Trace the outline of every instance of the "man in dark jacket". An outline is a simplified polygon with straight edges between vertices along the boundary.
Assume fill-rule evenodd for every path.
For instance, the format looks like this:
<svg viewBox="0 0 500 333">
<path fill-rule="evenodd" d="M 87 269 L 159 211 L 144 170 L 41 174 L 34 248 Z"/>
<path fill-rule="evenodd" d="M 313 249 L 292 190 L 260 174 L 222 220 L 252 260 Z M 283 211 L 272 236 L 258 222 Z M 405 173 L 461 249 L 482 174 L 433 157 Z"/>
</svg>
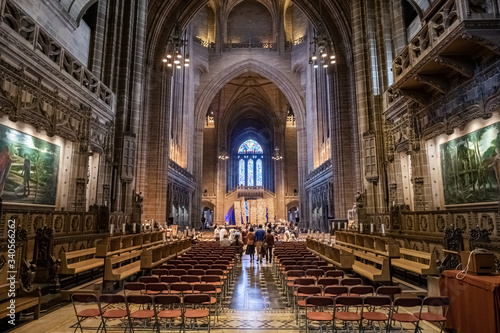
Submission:
<svg viewBox="0 0 500 333">
<path fill-rule="evenodd" d="M 274 236 L 272 233 L 272 229 L 268 229 L 265 239 L 267 244 L 267 255 L 266 253 L 267 258 L 267 262 L 270 263 L 272 262 L 272 252 L 274 247 L 275 241 Z"/>
</svg>

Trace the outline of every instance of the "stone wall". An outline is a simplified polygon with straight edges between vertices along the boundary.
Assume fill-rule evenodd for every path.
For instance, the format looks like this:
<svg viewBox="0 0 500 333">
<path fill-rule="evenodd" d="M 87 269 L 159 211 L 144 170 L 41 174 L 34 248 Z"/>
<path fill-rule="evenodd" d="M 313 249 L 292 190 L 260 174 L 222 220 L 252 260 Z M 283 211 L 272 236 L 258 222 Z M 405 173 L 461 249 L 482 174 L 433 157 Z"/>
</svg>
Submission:
<svg viewBox="0 0 500 333">
<path fill-rule="evenodd" d="M 84 65 L 88 65 L 89 52 L 91 33 L 90 29 L 84 21 L 77 23 L 75 19 L 70 16 L 68 12 L 64 11 L 61 5 L 52 0 L 16 0 L 15 3 L 39 24 L 48 34 L 52 36 L 65 48 Z"/>
</svg>

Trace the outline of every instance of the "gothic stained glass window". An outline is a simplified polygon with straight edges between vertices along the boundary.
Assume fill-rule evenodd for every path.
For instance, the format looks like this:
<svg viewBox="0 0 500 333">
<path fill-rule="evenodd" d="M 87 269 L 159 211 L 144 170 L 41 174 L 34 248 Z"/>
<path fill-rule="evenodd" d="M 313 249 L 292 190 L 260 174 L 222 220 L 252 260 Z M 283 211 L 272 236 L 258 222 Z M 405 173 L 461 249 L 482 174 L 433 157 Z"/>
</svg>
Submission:
<svg viewBox="0 0 500 333">
<path fill-rule="evenodd" d="M 249 139 L 242 143 L 238 150 L 238 154 L 263 154 L 263 150 L 260 144 L 254 140 L 253 139 Z"/>
<path fill-rule="evenodd" d="M 238 185 L 241 186 L 245 186 L 245 162 L 242 158 L 239 162 L 239 180 Z"/>
<path fill-rule="evenodd" d="M 263 186 L 262 175 L 262 161 L 260 158 L 256 163 L 256 186 Z"/>
<path fill-rule="evenodd" d="M 248 169 L 247 186 L 254 186 L 254 161 L 253 159 L 249 159 L 247 167 Z"/>
</svg>

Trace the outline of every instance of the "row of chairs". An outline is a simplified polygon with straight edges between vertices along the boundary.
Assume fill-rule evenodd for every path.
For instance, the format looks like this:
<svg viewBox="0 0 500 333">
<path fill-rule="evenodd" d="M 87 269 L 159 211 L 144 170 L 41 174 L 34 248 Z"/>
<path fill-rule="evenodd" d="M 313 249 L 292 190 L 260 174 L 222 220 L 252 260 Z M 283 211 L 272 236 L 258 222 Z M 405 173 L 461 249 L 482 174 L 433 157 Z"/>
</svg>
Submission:
<svg viewBox="0 0 500 333">
<path fill-rule="evenodd" d="M 408 297 L 396 298 L 393 302 L 389 296 L 339 296 L 334 298 L 322 296 L 308 296 L 304 301 L 306 333 L 309 333 L 309 323 L 315 321 L 321 323 L 331 323 L 333 331 L 337 331 L 336 319 L 344 323 L 344 327 L 349 328 L 349 326 L 358 327 L 360 332 L 364 332 L 365 328 L 364 322 L 372 326 L 377 322 L 381 328 L 381 323 L 385 324 L 386 332 L 390 332 L 395 324 L 399 323 L 403 331 L 403 325 L 413 325 L 415 332 L 419 331 L 420 322 L 423 320 L 440 325 L 442 333 L 446 320 L 446 316 L 450 302 L 449 298 L 445 297 L 428 297 L 424 299 L 418 298 Z M 431 307 L 441 307 L 443 315 L 435 314 L 435 312 L 424 312 L 424 306 Z M 406 311 L 401 310 L 406 307 Z"/>
<path fill-rule="evenodd" d="M 140 321 L 143 325 L 142 329 L 146 328 L 152 322 L 152 332 L 159 331 L 164 321 L 164 327 L 171 326 L 175 319 L 180 320 L 180 326 L 185 332 L 186 320 L 196 321 L 206 319 L 209 333 L 210 333 L 212 297 L 208 294 L 193 294 L 184 296 L 159 294 L 154 296 L 144 295 L 130 295 L 126 296 L 115 294 L 103 294 L 98 297 L 94 294 L 72 294 L 72 301 L 77 321 L 75 332 L 79 328 L 83 333 L 83 322 L 92 318 L 100 320 L 98 331 L 102 329 L 106 333 L 108 328 L 107 323 L 110 320 L 123 320 L 123 332 L 129 331 L 134 332 L 134 321 Z M 111 329 L 116 331 L 116 326 Z M 93 307 L 88 307 L 91 303 Z"/>
</svg>

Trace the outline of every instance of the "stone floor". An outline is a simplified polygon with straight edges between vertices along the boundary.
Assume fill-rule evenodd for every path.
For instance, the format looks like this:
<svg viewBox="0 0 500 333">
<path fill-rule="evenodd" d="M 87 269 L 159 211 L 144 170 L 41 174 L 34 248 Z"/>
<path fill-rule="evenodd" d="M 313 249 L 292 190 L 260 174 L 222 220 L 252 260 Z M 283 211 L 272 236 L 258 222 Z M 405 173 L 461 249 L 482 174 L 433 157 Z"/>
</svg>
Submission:
<svg viewBox="0 0 500 333">
<path fill-rule="evenodd" d="M 286 306 L 286 301 L 280 292 L 273 273 L 273 265 L 265 263 L 252 262 L 245 256 L 237 269 L 237 273 L 218 322 L 210 329 L 214 333 L 223 333 L 253 332 L 266 333 L 277 332 L 281 333 L 292 332 L 305 332 L 302 321 L 300 331 L 296 323 L 292 309 Z M 0 327 L 0 332 L 31 333 L 45 332 L 50 333 L 68 333 L 74 331 L 76 321 L 72 304 L 64 304 L 57 309 L 44 314 L 38 321 L 30 321 L 21 324 L 14 329 L 6 330 L 6 327 Z M 84 323 L 84 332 L 95 332 L 99 324 L 98 320 L 90 320 Z M 117 321 L 114 323 L 110 322 L 108 331 L 113 332 L 123 331 L 121 323 Z M 422 332 L 439 332 L 434 327 L 424 324 Z M 169 330 L 164 328 L 160 331 L 179 332 L 179 325 L 175 322 L 173 327 Z M 152 327 L 142 328 L 137 327 L 134 331 L 152 331 Z M 206 325 L 202 324 L 200 328 L 194 327 L 195 332 L 206 330 Z M 413 330 L 407 329 L 403 332 L 413 332 Z M 309 332 L 320 332 L 317 329 Z M 193 331 L 189 328 L 186 332 Z M 344 329 L 338 332 L 346 332 Z"/>
</svg>

